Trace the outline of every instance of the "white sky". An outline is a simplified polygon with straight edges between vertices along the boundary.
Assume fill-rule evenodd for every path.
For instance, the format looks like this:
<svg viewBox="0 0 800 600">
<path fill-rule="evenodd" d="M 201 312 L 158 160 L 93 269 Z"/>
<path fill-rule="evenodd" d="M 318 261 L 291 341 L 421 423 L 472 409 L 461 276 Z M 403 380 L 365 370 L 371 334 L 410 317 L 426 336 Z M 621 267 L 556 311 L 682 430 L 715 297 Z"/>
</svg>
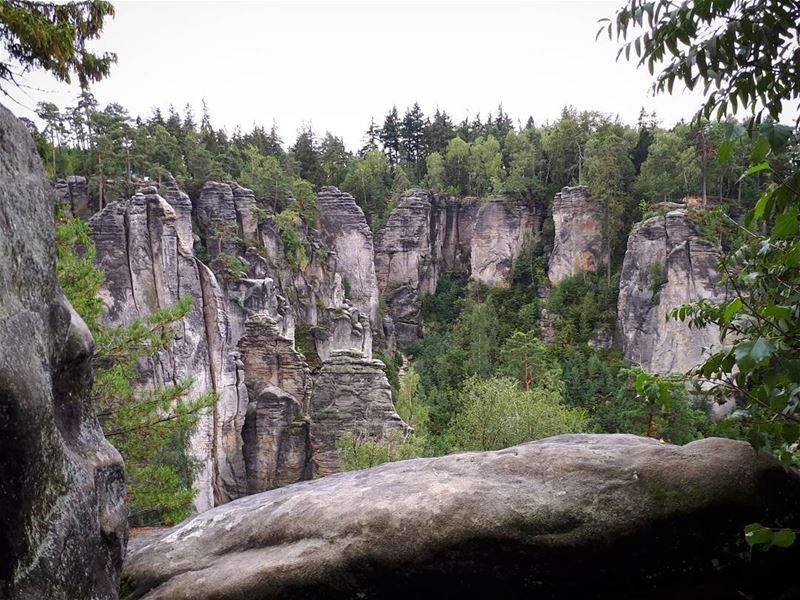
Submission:
<svg viewBox="0 0 800 600">
<path fill-rule="evenodd" d="M 248 129 L 255 121 L 268 127 L 275 120 L 286 143 L 291 143 L 300 124 L 309 121 L 320 136 L 327 130 L 343 137 L 349 149 L 359 148 L 371 115 L 379 122 L 394 103 L 400 111 L 417 100 L 427 115 L 438 105 L 459 121 L 467 114 L 495 112 L 499 102 L 514 119 L 532 116 L 539 123 L 556 118 L 564 105 L 613 113 L 633 124 L 641 107 L 656 111 L 664 125 L 691 116 L 700 104 L 699 96 L 677 91 L 675 96 L 652 97 L 649 88 L 652 79 L 646 69 L 615 59 L 618 46 L 604 37 L 595 42 L 599 18 L 612 16 L 622 1 L 439 2 L 343 2 L 332 0 L 322 2 L 115 2 L 116 17 L 106 25 L 102 39 L 95 47 L 115 51 L 119 57 L 110 77 L 92 88 L 101 105 L 115 100 L 128 108 L 132 115 L 148 116 L 153 106 L 182 108 L 189 101 L 199 119 L 201 98 L 205 98 L 215 127 Z M 28 75 L 27 81 L 37 89 L 15 94 L 22 106 L 2 101 L 19 115 L 31 117 L 37 101 L 50 100 L 62 107 L 73 104 L 77 86 L 70 89 L 41 73 Z"/>
</svg>

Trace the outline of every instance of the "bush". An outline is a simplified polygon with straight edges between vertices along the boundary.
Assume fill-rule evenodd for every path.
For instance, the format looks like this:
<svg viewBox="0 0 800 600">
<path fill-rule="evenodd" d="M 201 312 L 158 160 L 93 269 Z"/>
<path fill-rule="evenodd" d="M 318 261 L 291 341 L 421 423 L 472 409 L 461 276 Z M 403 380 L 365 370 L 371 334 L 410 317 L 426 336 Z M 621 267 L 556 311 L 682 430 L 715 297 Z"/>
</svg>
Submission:
<svg viewBox="0 0 800 600">
<path fill-rule="evenodd" d="M 516 381 L 510 378 L 495 378 L 484 381 L 472 376 L 459 392 L 460 410 L 452 425 L 452 434 L 458 448 L 462 450 L 497 450 L 530 441 L 565 433 L 574 433 L 586 431 L 588 427 L 588 416 L 583 410 L 562 406 L 560 396 L 557 392 L 543 388 L 534 388 L 529 391 L 522 390 Z"/>
<path fill-rule="evenodd" d="M 405 435 L 399 431 L 394 430 L 384 438 L 378 440 L 372 439 L 360 433 L 345 433 L 337 441 L 337 449 L 342 471 L 349 471 L 367 469 L 384 463 L 420 457 L 424 455 L 424 447 L 420 438 L 414 435 Z"/>
</svg>

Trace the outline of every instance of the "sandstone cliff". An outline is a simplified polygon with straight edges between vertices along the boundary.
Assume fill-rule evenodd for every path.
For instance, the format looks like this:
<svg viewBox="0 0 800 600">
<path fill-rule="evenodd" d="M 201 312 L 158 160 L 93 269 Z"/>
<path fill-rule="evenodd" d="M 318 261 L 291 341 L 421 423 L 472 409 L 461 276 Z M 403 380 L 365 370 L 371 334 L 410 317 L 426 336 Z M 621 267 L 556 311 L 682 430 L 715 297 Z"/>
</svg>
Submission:
<svg viewBox="0 0 800 600">
<path fill-rule="evenodd" d="M 304 421 L 309 415 L 310 375 L 301 389 L 291 384 L 294 363 L 288 357 L 304 358 L 295 351 L 295 336 L 302 327 L 304 351 L 325 361 L 335 349 L 356 349 L 370 359 L 373 327 L 369 316 L 377 311 L 378 290 L 372 265 L 372 238 L 364 216 L 350 196 L 327 187 L 320 196 L 320 231 L 302 230 L 309 260 L 293 267 L 289 264 L 273 216 L 258 204 L 252 192 L 235 184 L 207 182 L 194 203 L 170 181 L 160 188 L 144 187 L 128 201 L 112 203 L 91 219 L 98 263 L 107 274 L 101 293 L 107 308 L 106 325 L 126 324 L 190 295 L 194 300 L 191 312 L 179 325 L 179 334 L 172 348 L 141 369 L 142 384 L 155 386 L 193 378 L 192 395 L 215 391 L 220 397 L 215 409 L 204 416 L 190 443 L 192 456 L 202 464 L 196 483 L 199 493 L 194 505 L 200 511 L 248 494 L 309 477 L 308 431 Z M 272 342 L 271 353 L 262 346 L 268 337 Z"/>
<path fill-rule="evenodd" d="M 392 431 L 405 432 L 408 428 L 395 411 L 391 391 L 382 362 L 369 359 L 356 350 L 336 350 L 323 365 L 315 383 L 311 403 L 311 411 L 313 418 L 311 429 L 311 442 L 313 446 L 314 475 L 320 476 L 338 472 L 341 468 L 336 446 L 338 438 L 346 433 L 351 433 L 363 439 L 375 440 L 384 438 Z"/>
<path fill-rule="evenodd" d="M 583 272 L 596 272 L 607 263 L 603 251 L 601 224 L 596 214 L 596 209 L 591 193 L 586 186 L 563 188 L 561 192 L 555 195 L 552 212 L 555 230 L 554 246 L 549 260 L 548 275 L 551 283 L 555 285 L 564 279 Z"/>
<path fill-rule="evenodd" d="M 541 217 L 536 209 L 505 197 L 494 197 L 483 203 L 475 198 L 458 199 L 423 190 L 410 190 L 392 213 L 378 236 L 375 253 L 375 267 L 380 290 L 384 297 L 388 314 L 392 319 L 397 342 L 402 345 L 416 341 L 421 335 L 421 302 L 423 297 L 434 292 L 440 277 L 450 271 L 462 271 L 490 286 L 507 285 L 507 278 L 527 235 L 541 228 Z"/>
<path fill-rule="evenodd" d="M 705 347 L 719 347 L 719 331 L 714 325 L 701 329 L 689 329 L 687 323 L 665 318 L 674 307 L 703 298 L 718 302 L 725 298 L 725 288 L 718 284 L 721 276 L 717 270 L 719 255 L 717 248 L 701 237 L 697 229 L 687 218 L 686 211 L 678 208 L 662 216 L 653 217 L 636 225 L 630 235 L 621 275 L 618 305 L 618 320 L 625 357 L 648 371 L 661 374 L 691 369 L 702 361 Z"/>
<path fill-rule="evenodd" d="M 55 200 L 27 128 L 0 105 L 0 345 L 0 597 L 16 600 L 90 598 L 100 600 L 117 599 L 119 574 L 128 534 L 123 465 L 119 453 L 106 441 L 91 404 L 93 338 L 86 326 L 64 297 L 56 280 L 53 205 Z"/>
</svg>

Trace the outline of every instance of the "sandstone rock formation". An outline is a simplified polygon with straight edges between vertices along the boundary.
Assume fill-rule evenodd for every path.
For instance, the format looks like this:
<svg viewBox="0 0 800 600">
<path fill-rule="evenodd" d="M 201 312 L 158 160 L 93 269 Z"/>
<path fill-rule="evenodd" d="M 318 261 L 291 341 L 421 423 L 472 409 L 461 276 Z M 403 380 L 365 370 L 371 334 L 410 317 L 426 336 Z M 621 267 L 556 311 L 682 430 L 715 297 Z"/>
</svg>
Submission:
<svg viewBox="0 0 800 600">
<path fill-rule="evenodd" d="M 142 384 L 155 386 L 193 378 L 192 395 L 216 391 L 220 398 L 214 410 L 203 416 L 190 444 L 192 456 L 202 464 L 196 483 L 199 493 L 194 506 L 200 511 L 256 491 L 306 478 L 306 454 L 308 401 L 303 394 L 278 382 L 291 377 L 291 365 L 281 358 L 293 355 L 298 326 L 308 333 L 303 350 L 326 360 L 335 349 L 354 348 L 371 358 L 373 326 L 369 315 L 377 312 L 377 286 L 372 265 L 372 239 L 363 214 L 350 196 L 327 187 L 321 195 L 321 236 L 312 230 L 304 232 L 309 261 L 295 269 L 288 263 L 273 216 L 259 206 L 252 192 L 233 183 L 206 182 L 194 203 L 169 180 L 160 189 L 144 187 L 128 201 L 112 203 L 91 219 L 98 263 L 107 274 L 101 293 L 107 307 L 106 325 L 124 325 L 190 295 L 194 301 L 190 314 L 179 324 L 179 334 L 172 348 L 142 370 Z M 271 320 L 270 335 L 282 343 L 279 354 L 267 356 L 255 343 L 239 343 L 250 329 L 257 340 L 267 318 Z M 266 442 L 267 429 L 290 437 Z M 273 365 L 278 370 L 267 378 L 262 371 Z M 298 410 L 288 396 L 301 404 Z"/>
<path fill-rule="evenodd" d="M 418 189 L 409 191 L 389 217 L 376 242 L 375 265 L 380 291 L 384 296 L 388 313 L 392 320 L 397 342 L 402 345 L 417 340 L 421 334 L 421 302 L 423 297 L 434 292 L 440 277 L 451 270 L 465 272 L 491 286 L 503 285 L 527 235 L 541 228 L 541 218 L 536 209 L 505 197 L 493 198 L 483 204 L 476 198 L 457 199 Z"/>
<path fill-rule="evenodd" d="M 541 229 L 542 221 L 541 215 L 534 207 L 502 197 L 494 197 L 483 203 L 477 213 L 473 227 L 470 256 L 471 268 L 471 277 L 490 287 L 507 287 L 514 262 L 521 252 L 526 236 Z"/>
<path fill-rule="evenodd" d="M 398 415 L 392 401 L 391 389 L 386 376 L 383 363 L 377 360 L 370 360 L 357 350 L 335 350 L 323 365 L 315 383 L 311 403 L 312 424 L 311 429 L 311 441 L 313 448 L 314 476 L 323 476 L 340 471 L 340 465 L 336 444 L 339 437 L 346 433 L 352 433 L 362 438 L 374 440 L 384 438 L 393 430 L 405 432 L 408 428 Z"/>
<path fill-rule="evenodd" d="M 90 217 L 93 213 L 95 208 L 90 198 L 87 181 L 84 176 L 73 175 L 56 181 L 55 186 L 56 195 L 59 202 L 69 207 L 70 213 L 74 216 L 86 219 Z"/>
<path fill-rule="evenodd" d="M 782 554 L 748 553 L 742 537 L 742 524 L 760 520 L 782 525 L 796 519 L 800 479 L 768 454 L 756 454 L 747 443 L 713 438 L 678 447 L 630 435 L 569 435 L 547 439 L 496 452 L 469 453 L 386 464 L 370 470 L 337 475 L 245 498 L 205 513 L 172 530 L 139 543 L 124 568 L 134 590 L 127 599 L 203 600 L 213 598 L 497 598 L 690 598 L 769 597 L 799 587 L 784 571 L 797 559 L 798 549 Z"/>
<path fill-rule="evenodd" d="M 123 468 L 120 455 L 105 439 L 91 405 L 93 341 L 88 329 L 60 292 L 55 271 L 53 193 L 47 182 L 33 142 L 24 125 L 0 105 L 0 291 L 0 462 L 0 597 L 20 600 L 92 598 L 101 600 L 117 598 L 121 565 L 128 533 Z"/>
<path fill-rule="evenodd" d="M 720 253 L 712 244 L 701 238 L 698 230 L 687 218 L 686 210 L 676 209 L 663 216 L 655 216 L 636 225 L 629 237 L 621 275 L 618 305 L 618 320 L 625 357 L 648 371 L 661 374 L 691 369 L 703 360 L 703 347 L 720 349 L 719 330 L 712 326 L 701 329 L 689 329 L 687 323 L 664 318 L 673 308 L 703 298 L 716 302 L 723 300 L 726 294 L 724 287 L 718 284 L 720 277 L 717 267 Z"/>
<path fill-rule="evenodd" d="M 554 285 L 567 278 L 583 272 L 596 272 L 607 263 L 603 251 L 601 224 L 595 213 L 596 208 L 589 189 L 583 185 L 578 187 L 566 187 L 555 195 L 553 206 L 553 217 L 555 229 L 554 247 L 549 260 L 548 275 L 550 282 Z"/>
<path fill-rule="evenodd" d="M 249 400 L 242 430 L 248 494 L 257 493 L 310 478 L 308 466 L 310 457 L 308 419 L 311 378 L 310 371 L 303 356 L 294 349 L 292 339 L 281 336 L 275 321 L 267 315 L 255 315 L 246 321 L 244 335 L 239 342 Z"/>
<path fill-rule="evenodd" d="M 344 280 L 348 298 L 361 313 L 369 317 L 373 328 L 378 328 L 378 313 L 379 293 L 375 271 L 374 258 L 373 236 L 363 212 L 350 194 L 340 192 L 336 187 L 323 187 L 317 196 L 320 207 L 320 225 L 324 241 L 334 254 L 335 270 L 340 273 Z"/>
</svg>

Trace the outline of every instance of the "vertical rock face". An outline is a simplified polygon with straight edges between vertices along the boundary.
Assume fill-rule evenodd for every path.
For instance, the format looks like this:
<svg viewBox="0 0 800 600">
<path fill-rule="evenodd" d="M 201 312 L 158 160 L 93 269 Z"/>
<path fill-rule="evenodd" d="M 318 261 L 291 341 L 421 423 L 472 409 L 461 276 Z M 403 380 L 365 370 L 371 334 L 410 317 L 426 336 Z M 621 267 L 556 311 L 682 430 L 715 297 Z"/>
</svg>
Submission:
<svg viewBox="0 0 800 600">
<path fill-rule="evenodd" d="M 45 178 L 35 147 L 25 127 L 0 105 L 0 290 L 0 479 L 0 597 L 29 600 L 48 598 L 59 600 L 78 598 L 111 599 L 117 597 L 121 564 L 127 537 L 127 512 L 122 461 L 115 449 L 106 441 L 92 408 L 90 393 L 92 381 L 91 362 L 93 347 L 91 333 L 60 292 L 55 273 L 53 194 Z"/>
<path fill-rule="evenodd" d="M 664 318 L 674 307 L 703 298 L 718 302 L 725 298 L 725 289 L 717 283 L 720 277 L 717 267 L 719 255 L 714 246 L 700 237 L 698 230 L 688 221 L 685 210 L 674 210 L 663 216 L 656 216 L 636 225 L 630 235 L 621 276 L 618 306 L 618 320 L 625 357 L 650 372 L 664 374 L 674 371 L 685 371 L 699 364 L 704 356 L 703 347 L 720 347 L 718 329 L 712 326 L 701 329 L 689 329 L 687 323 Z"/>
<path fill-rule="evenodd" d="M 421 299 L 435 291 L 439 277 L 447 271 L 469 271 L 470 244 L 479 201 L 473 198 L 461 201 L 423 190 L 412 190 L 403 198 L 398 206 L 391 214 L 377 240 L 375 258 L 375 265 L 379 288 L 384 295 L 388 312 L 393 321 L 394 331 L 398 343 L 407 344 L 419 338 L 421 333 Z"/>
<path fill-rule="evenodd" d="M 73 175 L 69 176 L 64 179 L 58 179 L 55 185 L 56 194 L 59 202 L 68 205 L 72 214 L 77 217 L 84 218 L 90 217 L 93 213 L 95 208 L 90 198 L 86 177 Z"/>
<path fill-rule="evenodd" d="M 379 293 L 375 271 L 374 258 L 373 236 L 363 212 L 350 194 L 340 192 L 336 187 L 323 187 L 318 196 L 320 208 L 320 223 L 324 241 L 334 254 L 335 270 L 342 275 L 350 301 L 363 314 L 368 316 L 373 327 L 378 327 L 378 311 Z"/>
<path fill-rule="evenodd" d="M 511 273 L 514 262 L 520 253 L 527 235 L 541 228 L 541 215 L 533 208 L 503 197 L 494 197 L 481 205 L 474 221 L 470 255 L 471 267 L 471 277 L 490 287 L 505 287 L 509 285 L 508 279 Z"/>
<path fill-rule="evenodd" d="M 275 321 L 267 315 L 256 315 L 247 320 L 244 336 L 238 341 L 244 364 L 245 381 L 250 401 L 248 405 L 242 432 L 248 494 L 257 493 L 309 478 L 308 463 L 310 456 L 308 445 L 308 428 L 309 394 L 311 387 L 311 374 L 303 356 L 294 349 L 292 340 L 281 335 Z"/>
<path fill-rule="evenodd" d="M 142 384 L 156 386 L 193 378 L 192 396 L 215 391 L 220 396 L 214 410 L 203 416 L 190 442 L 190 454 L 203 465 L 195 483 L 199 493 L 194 505 L 199 512 L 244 495 L 307 478 L 307 427 L 309 379 L 305 393 L 285 384 L 294 368 L 288 357 L 300 357 L 293 348 L 298 325 L 310 332 L 313 348 L 323 361 L 337 348 L 355 348 L 371 358 L 372 342 L 371 312 L 377 313 L 377 286 L 372 265 L 372 239 L 363 214 L 349 196 L 329 187 L 320 195 L 322 238 L 312 231 L 305 232 L 309 261 L 298 269 L 291 268 L 284 253 L 282 240 L 271 216 L 260 213 L 252 192 L 235 184 L 207 182 L 194 203 L 170 181 L 160 189 L 144 188 L 128 201 L 112 203 L 91 219 L 98 263 L 107 274 L 101 293 L 107 308 L 106 325 L 122 325 L 174 304 L 186 294 L 194 298 L 191 313 L 177 325 L 178 335 L 173 346 L 141 370 Z M 273 339 L 273 350 L 267 353 L 255 340 Z M 196 241 L 208 263 L 204 265 L 195 252 Z"/>
<path fill-rule="evenodd" d="M 311 401 L 312 424 L 311 429 L 314 475 L 323 476 L 340 471 L 340 465 L 336 442 L 344 433 L 351 433 L 370 439 L 382 439 L 392 430 L 405 431 L 407 426 L 398 415 L 392 402 L 391 390 L 381 361 L 368 359 L 357 350 L 335 350 L 324 364 L 315 383 Z"/>
<path fill-rule="evenodd" d="M 422 190 L 411 190 L 390 216 L 376 243 L 375 264 L 379 288 L 383 294 L 398 344 L 409 344 L 421 336 L 421 301 L 424 296 L 435 292 L 439 278 L 448 271 L 462 271 L 492 287 L 504 285 L 527 234 L 541 228 L 541 217 L 536 210 L 507 197 L 494 197 L 483 203 L 477 198 L 457 199 Z"/>
<path fill-rule="evenodd" d="M 549 261 L 548 274 L 551 283 L 555 285 L 564 279 L 583 272 L 595 272 L 606 264 L 603 252 L 601 225 L 595 213 L 595 206 L 589 189 L 584 186 L 563 188 L 561 192 L 555 195 L 553 207 L 553 217 L 555 229 L 554 247 Z"/>
</svg>

